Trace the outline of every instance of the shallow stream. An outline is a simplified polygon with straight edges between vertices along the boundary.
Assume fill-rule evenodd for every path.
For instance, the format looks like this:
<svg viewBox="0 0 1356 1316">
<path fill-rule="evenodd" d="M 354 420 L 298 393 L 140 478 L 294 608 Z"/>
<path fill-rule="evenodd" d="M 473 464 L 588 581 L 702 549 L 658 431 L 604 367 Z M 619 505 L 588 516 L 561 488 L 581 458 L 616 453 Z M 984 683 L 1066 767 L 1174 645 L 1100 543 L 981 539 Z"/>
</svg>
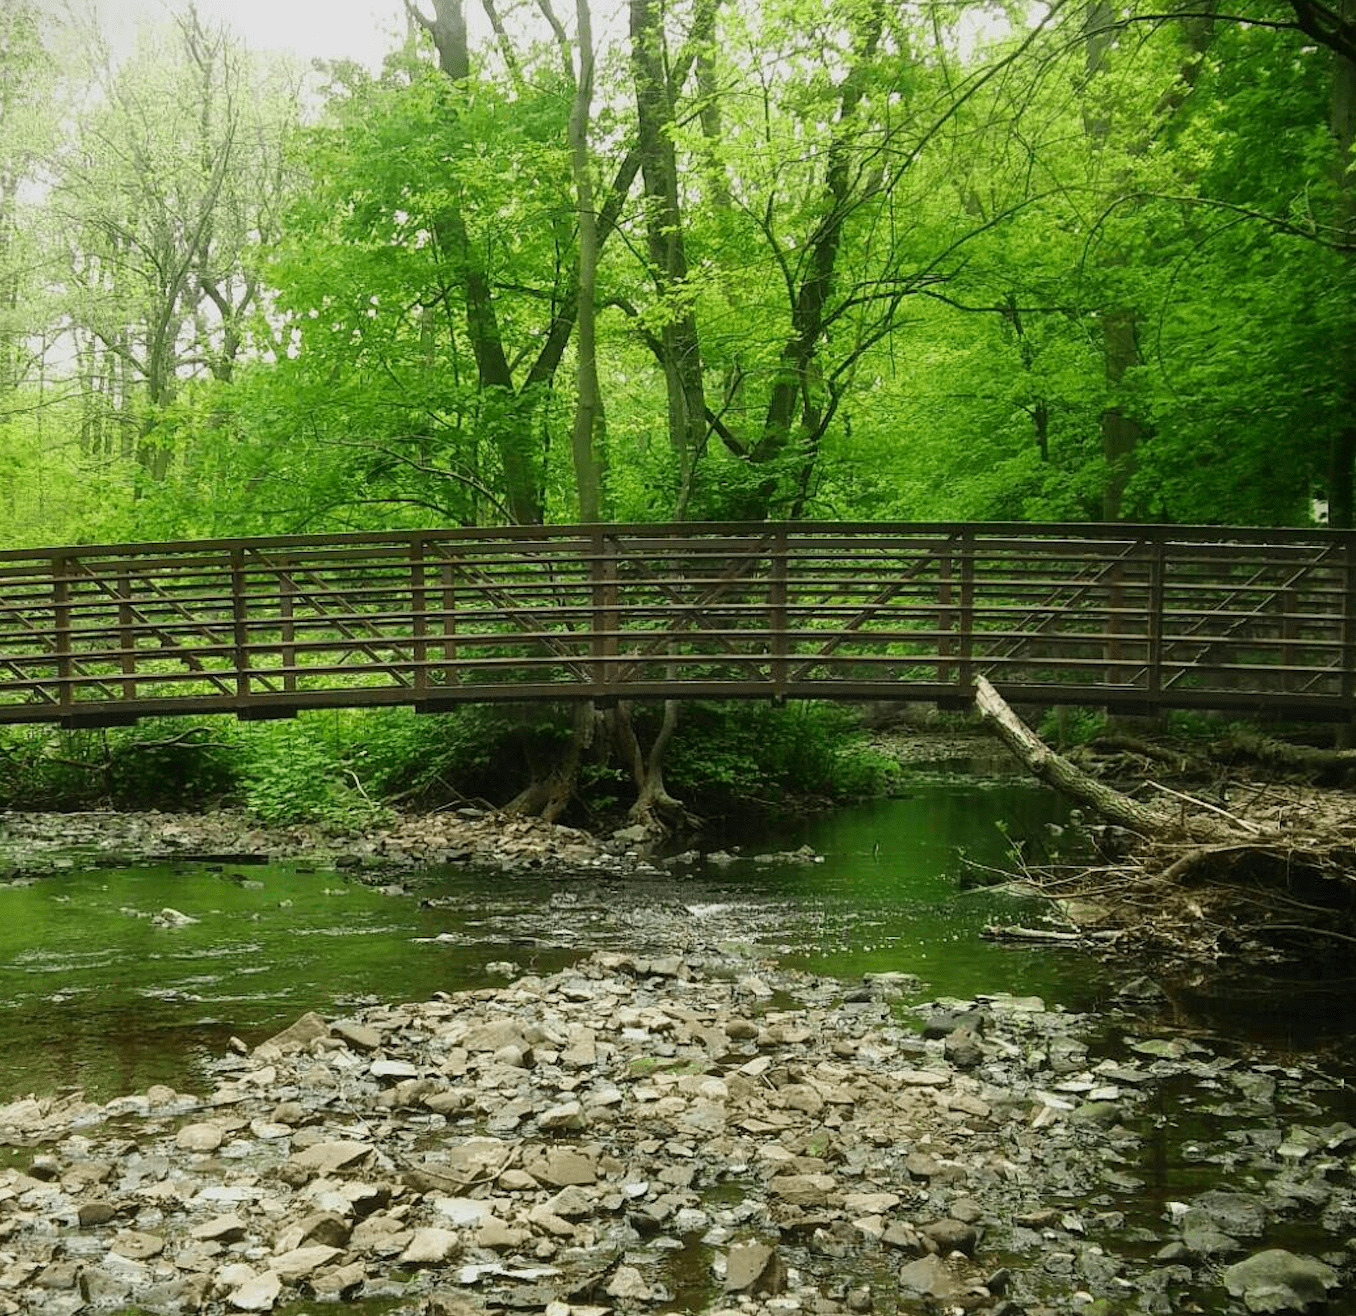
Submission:
<svg viewBox="0 0 1356 1316">
<path fill-rule="evenodd" d="M 869 972 L 904 971 L 923 979 L 918 999 L 1000 993 L 1035 995 L 1069 1011 L 1104 1013 L 1107 1054 L 1118 1052 L 1128 1035 L 1209 1038 L 1211 1049 L 1272 1063 L 1295 1096 L 1258 1115 L 1221 1096 L 1218 1082 L 1171 1084 L 1143 1132 L 1142 1164 L 1133 1165 L 1114 1206 L 1148 1239 L 1180 1198 L 1218 1180 L 1220 1147 L 1248 1140 L 1253 1126 L 1356 1118 L 1349 1095 L 1356 1073 L 1341 1055 L 1351 1026 L 1342 985 L 1318 1001 L 1265 981 L 1234 985 L 1222 995 L 1178 985 L 1148 1003 L 1127 1003 L 1121 989 L 1143 971 L 1058 947 L 1002 945 L 980 937 L 985 924 L 1039 922 L 1044 905 L 1010 890 L 962 890 L 965 873 L 1003 866 L 1014 844 L 1039 853 L 1069 819 L 1062 801 L 1019 777 L 919 775 L 906 797 L 798 819 L 769 836 L 728 840 L 726 857 L 625 878 L 588 873 L 519 875 L 447 869 L 419 873 L 388 889 L 294 863 L 239 866 L 205 863 L 126 869 L 80 869 L 0 888 L 0 1098 L 79 1087 L 94 1101 L 164 1083 L 191 1091 L 210 1086 L 205 1067 L 236 1036 L 254 1044 L 311 1009 L 333 1017 L 363 1003 L 407 1000 L 504 982 L 519 971 L 552 972 L 599 948 L 661 954 L 715 947 L 850 982 Z M 1342 1245 L 1330 1228 L 1290 1220 L 1282 1244 L 1316 1254 Z M 178 911 L 194 922 L 164 927 L 166 910 Z"/>
<path fill-rule="evenodd" d="M 965 997 L 992 990 L 1036 994 L 1075 1009 L 1094 1007 L 1106 989 L 1104 972 L 1083 956 L 1040 948 L 1005 948 L 979 938 L 984 924 L 1035 918 L 1032 901 L 992 891 L 960 891 L 967 864 L 997 866 L 1015 840 L 1039 845 L 1067 813 L 1059 798 L 1018 778 L 920 777 L 906 797 L 808 817 L 727 851 L 733 859 L 633 877 L 471 872 L 459 868 L 420 872 L 397 888 L 374 887 L 342 873 L 289 864 L 232 865 L 192 863 L 121 869 L 72 869 L 61 875 L 0 886 L 0 1097 L 77 1086 L 98 1101 L 158 1082 L 193 1089 L 205 1058 L 221 1053 L 232 1034 L 254 1043 L 312 1009 L 331 1016 L 370 1000 L 407 1000 L 505 981 L 505 967 L 551 972 L 596 949 L 670 951 L 715 944 L 747 946 L 749 954 L 847 979 L 872 971 L 903 970 L 923 978 L 926 994 Z M 198 921 L 178 927 L 160 926 L 167 908 Z M 821 857 L 811 862 L 780 857 L 803 846 Z"/>
</svg>

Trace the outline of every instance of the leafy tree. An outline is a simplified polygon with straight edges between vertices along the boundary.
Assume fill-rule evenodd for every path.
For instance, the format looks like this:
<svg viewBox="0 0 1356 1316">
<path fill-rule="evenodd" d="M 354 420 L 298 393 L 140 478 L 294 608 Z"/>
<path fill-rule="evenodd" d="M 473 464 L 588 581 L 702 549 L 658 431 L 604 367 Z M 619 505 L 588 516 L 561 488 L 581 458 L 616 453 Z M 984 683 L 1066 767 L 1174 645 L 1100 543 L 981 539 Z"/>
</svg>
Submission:
<svg viewBox="0 0 1356 1316">
<path fill-rule="evenodd" d="M 81 111 L 77 136 L 58 153 L 49 209 L 58 219 L 64 269 L 64 309 L 74 341 L 87 405 L 82 434 L 90 457 L 128 459 L 152 480 L 164 480 L 187 428 L 174 412 L 186 381 L 205 374 L 229 383 L 242 350 L 247 320 L 259 307 L 262 289 L 257 268 L 247 264 L 251 249 L 274 238 L 286 179 L 280 155 L 283 128 L 297 114 L 298 83 L 288 72 L 257 66 L 223 28 L 207 28 L 191 5 L 176 21 L 173 43 L 164 47 L 149 37 L 133 57 L 117 64 L 107 50 L 98 51 L 94 90 Z"/>
</svg>

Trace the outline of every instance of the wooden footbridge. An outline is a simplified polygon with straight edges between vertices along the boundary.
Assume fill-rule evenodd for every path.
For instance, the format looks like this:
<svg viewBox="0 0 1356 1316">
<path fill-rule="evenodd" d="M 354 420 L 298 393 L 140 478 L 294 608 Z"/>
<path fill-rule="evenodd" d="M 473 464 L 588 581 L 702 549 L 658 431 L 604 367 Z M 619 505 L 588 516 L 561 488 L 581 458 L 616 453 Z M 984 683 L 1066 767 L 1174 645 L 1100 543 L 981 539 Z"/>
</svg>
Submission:
<svg viewBox="0 0 1356 1316">
<path fill-rule="evenodd" d="M 1356 709 L 1356 535 L 1343 532 L 1032 524 L 771 524 L 757 523 L 437 530 L 53 548 L 0 552 L 0 722 L 108 726 L 148 716 L 230 712 L 247 719 L 281 717 L 318 707 L 400 705 L 437 712 L 467 701 L 686 698 L 800 698 L 971 701 L 977 676 L 986 676 L 1009 700 L 1149 710 L 1167 706 L 1274 710 L 1304 717 L 1351 718 Z"/>
</svg>

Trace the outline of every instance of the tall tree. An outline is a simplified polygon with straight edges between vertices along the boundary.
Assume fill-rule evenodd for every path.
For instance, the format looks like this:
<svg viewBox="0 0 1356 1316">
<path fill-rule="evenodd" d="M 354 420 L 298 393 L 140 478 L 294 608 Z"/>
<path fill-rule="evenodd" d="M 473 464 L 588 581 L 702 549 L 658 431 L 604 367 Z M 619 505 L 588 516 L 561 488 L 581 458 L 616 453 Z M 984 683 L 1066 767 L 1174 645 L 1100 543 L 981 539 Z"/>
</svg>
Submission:
<svg viewBox="0 0 1356 1316">
<path fill-rule="evenodd" d="M 67 306 L 94 406 L 111 404 L 118 410 L 125 448 L 148 475 L 161 480 L 169 468 L 176 440 L 168 415 L 186 379 L 205 372 L 229 381 L 242 347 L 244 320 L 256 309 L 260 294 L 259 276 L 249 263 L 253 250 L 276 236 L 284 178 L 282 139 L 298 112 L 297 80 L 258 68 L 224 28 L 206 26 L 191 5 L 178 19 L 168 49 L 151 42 L 120 64 L 104 49 L 97 64 L 98 89 L 81 116 L 77 140 L 58 157 L 51 207 L 59 217 L 68 266 Z"/>
</svg>

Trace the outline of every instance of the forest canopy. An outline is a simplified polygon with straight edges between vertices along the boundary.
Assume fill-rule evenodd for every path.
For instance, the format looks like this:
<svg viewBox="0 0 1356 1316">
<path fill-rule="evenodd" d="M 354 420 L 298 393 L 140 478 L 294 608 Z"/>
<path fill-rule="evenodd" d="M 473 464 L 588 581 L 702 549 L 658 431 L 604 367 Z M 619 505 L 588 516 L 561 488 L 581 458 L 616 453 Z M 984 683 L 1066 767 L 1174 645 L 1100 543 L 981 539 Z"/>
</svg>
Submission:
<svg viewBox="0 0 1356 1316">
<path fill-rule="evenodd" d="M 1356 7 L 1299 0 L 968 3 L 962 0 L 576 0 L 408 0 L 406 31 L 377 72 L 347 61 L 305 69 L 259 53 L 185 4 L 116 55 L 84 21 L 30 0 L 0 9 L 0 495 L 5 546 L 434 525 L 750 518 L 1123 520 L 1352 526 L 1356 443 Z"/>
</svg>

